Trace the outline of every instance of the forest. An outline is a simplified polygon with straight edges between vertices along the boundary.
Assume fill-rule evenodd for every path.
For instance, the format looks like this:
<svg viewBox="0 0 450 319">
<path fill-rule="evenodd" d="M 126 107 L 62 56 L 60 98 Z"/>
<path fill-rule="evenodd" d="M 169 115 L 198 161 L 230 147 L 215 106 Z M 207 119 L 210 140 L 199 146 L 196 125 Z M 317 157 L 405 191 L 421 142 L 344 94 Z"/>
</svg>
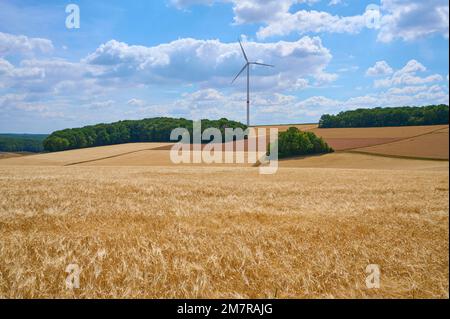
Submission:
<svg viewBox="0 0 450 319">
<path fill-rule="evenodd" d="M 326 114 L 321 117 L 319 124 L 319 128 L 341 128 L 364 127 L 406 126 L 432 125 L 449 124 L 449 105 L 431 105 L 421 107 L 403 107 L 383 108 L 363 109 L 341 112 L 336 115 L 332 115 Z"/>
<path fill-rule="evenodd" d="M 193 125 L 193 121 L 181 118 L 179 119 L 160 117 L 140 120 L 130 120 L 107 124 L 100 124 L 81 128 L 67 129 L 52 133 L 49 137 L 44 140 L 43 145 L 46 151 L 51 152 L 99 146 L 141 142 L 171 142 L 170 137 L 172 130 L 176 128 L 183 128 L 187 129 L 192 137 Z M 241 128 L 245 130 L 246 126 L 240 123 L 223 118 L 219 120 L 201 120 L 202 129 L 211 128 L 218 128 L 225 137 L 225 128 Z"/>
<path fill-rule="evenodd" d="M 39 134 L 0 134 L 0 152 L 41 152 L 44 150 L 43 145 L 43 140 L 49 135 Z"/>
<path fill-rule="evenodd" d="M 129 120 L 108 124 L 99 124 L 80 128 L 66 129 L 54 132 L 50 135 L 30 135 L 0 134 L 0 151 L 7 152 L 40 152 L 45 151 L 50 152 L 109 145 L 140 142 L 175 142 L 170 140 L 170 134 L 174 128 L 186 128 L 192 137 L 193 121 L 182 118 L 177 119 L 173 118 L 159 117 L 140 120 Z M 449 123 L 449 105 L 430 105 L 421 107 L 405 107 L 362 109 L 341 112 L 336 115 L 325 114 L 320 118 L 319 128 L 383 127 L 389 126 L 436 125 Z M 290 131 L 285 134 L 280 134 L 280 156 L 301 155 L 331 151 L 324 141 L 307 133 Z M 219 128 L 224 136 L 225 128 L 241 128 L 245 130 L 246 126 L 241 123 L 223 118 L 219 120 L 202 120 L 202 128 Z"/>
</svg>

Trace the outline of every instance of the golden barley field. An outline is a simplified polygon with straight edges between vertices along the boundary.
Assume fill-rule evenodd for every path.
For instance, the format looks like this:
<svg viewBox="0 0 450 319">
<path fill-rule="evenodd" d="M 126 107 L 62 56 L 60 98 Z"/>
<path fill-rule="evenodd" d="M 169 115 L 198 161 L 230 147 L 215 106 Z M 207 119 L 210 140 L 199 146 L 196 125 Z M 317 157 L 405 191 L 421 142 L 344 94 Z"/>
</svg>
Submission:
<svg viewBox="0 0 450 319">
<path fill-rule="evenodd" d="M 0 166 L 51 166 L 72 165 L 102 159 L 107 159 L 153 149 L 169 145 L 169 143 L 130 143 L 128 144 L 115 145 L 72 150 L 61 152 L 39 154 L 35 155 L 23 156 L 19 158 L 12 156 L 6 157 L 0 161 Z"/>
<path fill-rule="evenodd" d="M 449 298 L 449 177 L 448 170 L 435 170 L 428 167 L 391 169 L 281 168 L 276 175 L 259 175 L 256 167 L 169 167 L 7 166 L 0 166 L 0 298 L 11 298 L 241 298 Z M 367 289 L 365 268 L 370 264 L 378 264 L 381 272 L 380 289 Z M 78 264 L 80 271 L 80 289 L 67 289 L 65 282 L 68 264 Z"/>
<path fill-rule="evenodd" d="M 18 153 L 4 152 L 0 152 L 0 159 L 13 158 L 15 158 L 26 155 L 24 154 Z"/>
<path fill-rule="evenodd" d="M 18 157 L 11 153 L 0 160 L 0 298 L 358 298 L 449 298 L 449 203 L 448 126 L 356 129 L 318 129 L 312 124 L 301 128 L 314 131 L 342 149 L 351 148 L 351 152 L 340 151 L 332 154 L 282 160 L 277 175 L 259 175 L 259 169 L 250 165 L 175 165 L 170 161 L 169 143 L 139 143 Z M 380 289 L 369 289 L 366 285 L 366 266 L 376 263 L 381 271 Z M 79 267 L 80 288 L 70 290 L 66 285 L 68 265 Z"/>
</svg>

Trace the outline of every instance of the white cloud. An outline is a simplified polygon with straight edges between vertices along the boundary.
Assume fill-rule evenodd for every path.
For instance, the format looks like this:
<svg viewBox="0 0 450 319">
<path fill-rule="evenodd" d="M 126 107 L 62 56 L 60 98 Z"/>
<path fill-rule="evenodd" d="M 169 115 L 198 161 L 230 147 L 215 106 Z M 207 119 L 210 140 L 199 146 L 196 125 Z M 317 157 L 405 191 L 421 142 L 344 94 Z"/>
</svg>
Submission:
<svg viewBox="0 0 450 319">
<path fill-rule="evenodd" d="M 324 96 L 314 96 L 304 99 L 300 99 L 294 95 L 266 92 L 253 92 L 251 102 L 251 115 L 253 123 L 269 123 L 316 122 L 324 113 L 335 114 L 341 111 L 359 108 L 386 107 L 448 103 L 449 92 L 446 86 L 433 85 L 429 86 L 425 85 L 415 87 L 393 88 L 382 92 L 350 97 L 350 98 L 338 100 Z M 171 116 L 181 116 L 194 119 L 207 118 L 218 118 L 225 117 L 241 121 L 245 121 L 245 93 L 227 93 L 214 89 L 204 89 L 183 95 L 178 99 L 165 105 L 150 104 L 133 112 L 137 117 L 162 115 Z"/>
<path fill-rule="evenodd" d="M 141 107 L 145 105 L 146 104 L 145 101 L 144 101 L 140 99 L 133 98 L 129 100 L 128 99 L 127 105 L 133 106 L 137 106 Z"/>
<path fill-rule="evenodd" d="M 11 96 L 1 98 L 3 106 L 10 105 L 11 110 L 33 113 L 41 118 L 59 117 L 63 114 L 67 115 L 64 119 L 72 121 L 70 115 L 79 114 L 80 107 L 95 110 L 110 108 L 111 111 L 96 120 L 119 119 L 133 114 L 137 117 L 146 116 L 224 117 L 237 118 L 232 114 L 241 114 L 243 109 L 245 78 L 240 78 L 233 86 L 230 81 L 242 67 L 244 60 L 238 43 L 224 43 L 218 40 L 182 39 L 152 47 L 129 45 L 125 43 L 112 40 L 100 46 L 93 52 L 77 62 L 54 58 L 39 59 L 35 58 L 25 59 L 17 63 L 0 57 L 0 82 L 2 87 L 12 94 L 29 94 L 34 96 L 33 100 L 19 101 L 14 104 Z M 293 98 L 287 95 L 271 93 L 294 91 L 329 83 L 337 79 L 337 75 L 328 73 L 326 69 L 332 58 L 330 51 L 324 47 L 319 37 L 305 37 L 293 42 L 282 41 L 270 43 L 245 42 L 244 45 L 249 57 L 260 62 L 275 64 L 275 68 L 252 68 L 252 101 L 267 111 L 291 103 Z M 153 101 L 146 101 L 130 96 L 127 104 L 134 107 L 125 111 L 112 107 L 118 99 L 122 99 L 130 88 L 138 95 L 140 89 L 151 90 L 157 87 L 177 88 L 171 95 L 193 88 L 198 90 L 189 94 L 182 95 L 179 100 L 158 105 Z M 75 118 L 78 120 L 91 121 L 90 111 Z"/>
<path fill-rule="evenodd" d="M 14 67 L 11 63 L 4 59 L 0 58 L 0 75 L 9 74 L 14 68 Z"/>
<path fill-rule="evenodd" d="M 367 10 L 358 15 L 350 16 L 337 16 L 324 11 L 307 10 L 303 9 L 292 13 L 292 7 L 300 3 L 313 4 L 319 0 L 174 0 L 171 2 L 179 8 L 197 4 L 210 5 L 216 2 L 227 2 L 232 4 L 234 15 L 234 23 L 238 24 L 253 23 L 260 23 L 264 24 L 257 33 L 258 38 L 263 39 L 274 36 L 284 36 L 294 32 L 302 34 L 327 32 L 332 33 L 346 33 L 355 34 L 367 27 L 371 17 L 371 11 Z M 381 0 L 380 17 L 380 24 L 370 26 L 378 31 L 378 41 L 389 42 L 398 38 L 408 41 L 435 34 L 439 34 L 449 39 L 449 7 L 448 0 Z M 328 4 L 332 6 L 342 3 L 342 0 L 331 0 Z"/>
<path fill-rule="evenodd" d="M 319 72 L 315 77 L 316 80 L 318 85 L 328 84 L 337 80 L 338 76 L 337 74 L 333 74 L 329 73 Z"/>
<path fill-rule="evenodd" d="M 48 107 L 44 105 L 37 103 L 21 103 L 19 104 L 15 105 L 16 109 L 25 111 L 30 112 L 36 112 L 41 113 L 45 111 L 48 111 Z"/>
<path fill-rule="evenodd" d="M 395 72 L 394 72 L 392 76 L 387 78 L 376 80 L 374 84 L 375 88 L 389 88 L 387 87 L 406 85 L 408 86 L 425 84 L 430 83 L 439 82 L 444 80 L 442 76 L 438 74 L 433 74 L 428 76 L 422 77 L 417 75 L 418 72 L 425 72 L 426 68 L 419 62 L 415 60 L 410 60 L 403 68 Z"/>
<path fill-rule="evenodd" d="M 388 107 L 412 105 L 444 104 L 448 104 L 449 100 L 449 94 L 448 87 L 434 86 L 406 87 L 401 89 L 397 88 L 383 92 L 353 97 L 345 100 L 338 100 L 332 99 L 322 96 L 315 96 L 295 103 L 289 107 L 289 115 L 298 119 L 306 117 L 308 119 L 318 120 L 321 115 L 326 114 L 335 114 L 341 111 L 359 108 Z M 304 119 L 302 122 L 308 121 Z"/>
<path fill-rule="evenodd" d="M 337 72 L 342 73 L 351 72 L 355 72 L 359 70 L 360 68 L 359 66 L 353 65 L 354 66 L 343 67 L 337 70 Z"/>
<path fill-rule="evenodd" d="M 277 20 L 283 17 L 294 4 L 306 4 L 311 5 L 321 0 L 171 0 L 171 3 L 178 8 L 185 8 L 194 5 L 211 5 L 214 3 L 228 3 L 232 4 L 234 15 L 234 23 L 238 24 L 267 22 Z"/>
<path fill-rule="evenodd" d="M 105 101 L 99 101 L 93 102 L 89 104 L 89 108 L 93 110 L 97 110 L 106 109 L 112 107 L 115 103 L 116 102 L 112 100 L 109 100 Z"/>
<path fill-rule="evenodd" d="M 321 0 L 215 0 L 173 0 L 172 2 L 177 8 L 185 7 L 196 4 L 205 4 L 209 5 L 215 2 L 225 2 L 232 3 L 234 15 L 234 23 L 238 24 L 261 23 L 265 25 L 259 29 L 256 36 L 260 39 L 264 39 L 274 36 L 285 36 L 297 31 L 299 34 L 327 32 L 336 33 L 358 33 L 366 26 L 366 22 L 368 18 L 368 12 L 364 12 L 359 15 L 344 17 L 333 15 L 327 12 L 303 9 L 293 13 L 291 11 L 292 7 L 297 4 L 306 4 L 311 5 Z M 336 5 L 342 2 L 339 0 L 332 0 L 329 5 Z"/>
<path fill-rule="evenodd" d="M 242 0 L 238 1 L 236 0 L 232 2 L 234 3 L 233 10 L 235 15 L 234 20 L 236 24 L 252 23 L 256 23 L 274 21 L 283 18 L 284 14 L 288 12 L 290 7 L 295 3 L 306 2 L 312 3 L 315 1 L 306 1 L 284 0 Z"/>
<path fill-rule="evenodd" d="M 328 5 L 331 6 L 335 6 L 341 4 L 342 4 L 342 0 L 331 0 Z"/>
<path fill-rule="evenodd" d="M 424 72 L 426 71 L 426 67 L 416 60 L 411 60 L 407 62 L 407 63 L 399 72 L 398 70 L 398 74 L 403 74 L 420 72 Z"/>
<path fill-rule="evenodd" d="M 381 0 L 381 7 L 384 14 L 382 18 L 381 26 L 377 40 L 384 42 L 390 42 L 398 38 L 408 41 L 414 40 L 421 37 L 437 34 L 444 36 L 448 39 L 449 35 L 449 5 L 448 0 Z"/>
<path fill-rule="evenodd" d="M 25 94 L 7 94 L 3 96 L 0 96 L 0 118 L 10 117 L 16 120 L 18 115 L 20 120 L 29 120 L 33 118 L 44 119 L 68 119 L 72 116 L 65 115 L 64 112 L 56 110 L 60 103 L 55 104 L 49 101 L 43 101 L 32 94 L 27 93 Z"/>
<path fill-rule="evenodd" d="M 362 29 L 366 27 L 366 14 L 344 17 L 338 16 L 322 11 L 313 11 L 301 10 L 294 13 L 285 13 L 283 17 L 270 23 L 266 26 L 259 29 L 257 33 L 258 38 L 263 39 L 275 36 L 285 36 L 295 32 L 302 34 L 309 33 L 320 33 L 324 32 L 333 33 L 347 33 L 354 34 L 359 33 Z"/>
<path fill-rule="evenodd" d="M 30 80 L 34 80 L 41 79 L 45 77 L 45 73 L 44 69 L 36 67 L 16 67 L 8 61 L 4 59 L 0 58 L 0 79 L 3 79 L 3 83 L 2 86 L 6 87 L 15 81 L 14 83 L 17 83 L 21 81 Z"/>
<path fill-rule="evenodd" d="M 210 5 L 214 3 L 216 1 L 214 0 L 170 0 L 170 3 L 176 7 L 180 9 L 195 5 Z"/>
<path fill-rule="evenodd" d="M 393 70 L 386 61 L 377 61 L 374 66 L 369 68 L 366 73 L 367 76 L 380 76 L 389 75 L 393 73 Z"/>
<path fill-rule="evenodd" d="M 27 96 L 26 94 L 6 94 L 2 96 L 0 96 L 0 110 L 6 110 L 12 107 L 18 103 L 19 102 L 21 102 L 25 100 Z"/>
<path fill-rule="evenodd" d="M 416 76 L 410 74 L 406 74 L 401 76 L 396 76 L 391 78 L 380 80 L 375 81 L 375 88 L 381 88 L 399 85 L 416 85 L 430 83 L 439 82 L 443 80 L 442 76 L 438 74 L 432 75 L 426 77 L 422 77 Z"/>
<path fill-rule="evenodd" d="M 8 111 L 33 113 L 43 118 L 70 118 L 70 114 L 79 114 L 85 121 L 93 119 L 87 114 L 80 114 L 79 106 L 91 109 L 109 108 L 105 115 L 107 119 L 122 119 L 130 113 L 138 118 L 145 116 L 183 116 L 189 118 L 213 118 L 226 117 L 243 121 L 245 117 L 245 78 L 241 79 L 231 87 L 230 81 L 244 64 L 238 43 L 225 43 L 215 40 L 180 39 L 172 42 L 150 47 L 131 45 L 113 40 L 107 42 L 78 62 L 70 62 L 63 59 L 51 58 L 41 59 L 26 57 L 20 62 L 7 56 L 0 57 L 0 88 L 9 93 L 0 97 L 0 112 Z M 385 76 L 373 82 L 376 87 L 387 91 L 338 100 L 323 96 L 315 96 L 302 100 L 293 95 L 297 91 L 329 84 L 337 80 L 338 75 L 326 72 L 332 56 L 319 37 L 304 36 L 297 41 L 285 41 L 262 43 L 251 41 L 243 43 L 251 59 L 276 65 L 274 69 L 252 68 L 252 121 L 262 123 L 315 121 L 323 114 L 358 107 L 417 105 L 432 103 L 448 103 L 448 79 L 442 86 L 443 77 L 438 74 L 427 74 L 427 68 L 416 60 L 411 60 L 401 69 L 393 70 L 386 61 L 379 61 L 366 71 L 368 76 Z M 140 89 L 150 90 L 154 87 L 177 88 L 170 95 L 179 94 L 177 99 L 164 103 L 137 98 Z M 126 111 L 111 107 L 121 100 L 128 101 Z M 18 47 L 19 53 L 43 51 L 37 47 L 27 50 Z M 188 90 L 195 90 L 190 93 L 180 94 Z"/>
<path fill-rule="evenodd" d="M 37 52 L 47 53 L 53 50 L 53 45 L 51 41 L 47 39 L 37 38 L 30 38 L 23 35 L 14 35 L 6 33 L 0 32 L 0 57 L 3 57 L 11 55 L 26 54 L 31 54 Z"/>
<path fill-rule="evenodd" d="M 77 62 L 54 58 L 26 58 L 19 62 L 0 57 L 0 86 L 9 93 L 0 98 L 2 117 L 6 114 L 20 116 L 18 112 L 27 112 L 26 118 L 47 119 L 54 118 L 63 119 L 73 124 L 57 124 L 62 126 L 118 120 L 127 117 L 141 118 L 145 116 L 184 116 L 188 118 L 215 118 L 224 116 L 242 121 L 238 114 L 245 116 L 244 104 L 245 78 L 240 78 L 233 86 L 230 81 L 242 67 L 244 60 L 238 43 L 226 43 L 216 40 L 182 39 L 152 47 L 136 46 L 112 40 L 100 46 L 93 52 Z M 329 83 L 336 79 L 337 75 L 327 73 L 326 69 L 332 58 L 330 51 L 324 47 L 319 37 L 305 37 L 293 42 L 282 41 L 270 43 L 245 42 L 244 46 L 250 58 L 262 62 L 274 64 L 276 68 L 252 68 L 252 103 L 262 111 L 268 113 L 293 102 L 294 97 L 279 93 L 299 90 Z M 132 94 L 141 94 L 140 90 L 154 90 L 162 87 L 173 89 L 170 95 L 178 94 L 189 89 L 196 89 L 193 93 L 181 95 L 177 101 L 169 100 L 162 104 L 128 95 L 127 89 L 133 88 Z M 109 109 L 101 116 L 91 115 L 95 112 L 80 112 L 80 108 L 94 110 Z M 125 103 L 134 108 L 120 109 L 113 106 L 126 97 Z"/>
<path fill-rule="evenodd" d="M 198 40 L 189 38 L 179 40 L 153 47 L 133 46 L 113 40 L 102 45 L 82 62 L 88 65 L 96 67 L 96 71 L 91 72 L 92 76 L 98 79 L 109 79 L 120 78 L 123 85 L 128 81 L 145 85 L 170 83 L 189 84 L 195 83 L 209 87 L 217 87 L 230 86 L 230 81 L 241 68 L 244 62 L 238 43 L 224 43 L 217 40 Z M 284 86 L 304 85 L 308 77 L 318 81 L 327 82 L 335 80 L 336 76 L 332 74 L 328 74 L 325 70 L 332 57 L 328 49 L 323 46 L 319 37 L 305 37 L 293 42 L 283 41 L 272 43 L 245 42 L 245 48 L 250 58 L 261 62 L 273 64 L 276 68 L 252 68 L 252 84 L 256 90 L 261 89 L 278 89 Z"/>
<path fill-rule="evenodd" d="M 91 90 L 96 86 L 93 82 L 91 74 L 95 72 L 95 67 L 75 62 L 70 62 L 60 59 L 55 58 L 42 60 L 34 59 L 23 60 L 16 66 L 5 60 L 0 58 L 0 80 L 4 87 L 25 92 L 47 92 L 55 94 L 66 94 L 70 91 L 77 94 L 83 93 L 83 88 Z"/>
<path fill-rule="evenodd" d="M 202 89 L 204 90 L 200 90 L 193 93 L 187 93 L 183 94 L 183 97 L 191 101 L 199 102 L 212 101 L 220 100 L 225 98 L 223 94 L 222 94 L 218 91 L 214 89 Z"/>
<path fill-rule="evenodd" d="M 427 89 L 429 87 L 425 86 L 404 86 L 406 87 L 398 88 L 392 88 L 388 90 L 388 93 L 391 94 L 415 94 L 423 91 Z"/>
</svg>

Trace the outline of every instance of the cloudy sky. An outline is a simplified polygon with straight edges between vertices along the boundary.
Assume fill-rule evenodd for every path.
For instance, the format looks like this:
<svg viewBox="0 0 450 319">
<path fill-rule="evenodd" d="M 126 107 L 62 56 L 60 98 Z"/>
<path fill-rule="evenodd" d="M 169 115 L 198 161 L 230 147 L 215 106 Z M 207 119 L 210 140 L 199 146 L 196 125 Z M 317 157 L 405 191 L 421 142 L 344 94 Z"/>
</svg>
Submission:
<svg viewBox="0 0 450 319">
<path fill-rule="evenodd" d="M 161 116 L 214 119 L 224 117 L 245 122 L 245 83 L 243 78 L 231 85 L 231 80 L 244 64 L 237 40 L 241 37 L 250 59 L 276 65 L 274 69 L 252 68 L 252 123 L 264 124 L 316 122 L 322 113 L 333 113 L 358 107 L 420 105 L 449 102 L 448 60 L 449 56 L 449 6 L 447 0 L 376 0 L 372 1 L 350 0 L 168 0 L 152 1 L 142 0 L 118 1 L 0 0 L 0 132 L 25 133 L 46 133 L 59 129 L 103 122 Z M 66 5 L 76 3 L 80 9 L 80 29 L 66 28 Z"/>
</svg>

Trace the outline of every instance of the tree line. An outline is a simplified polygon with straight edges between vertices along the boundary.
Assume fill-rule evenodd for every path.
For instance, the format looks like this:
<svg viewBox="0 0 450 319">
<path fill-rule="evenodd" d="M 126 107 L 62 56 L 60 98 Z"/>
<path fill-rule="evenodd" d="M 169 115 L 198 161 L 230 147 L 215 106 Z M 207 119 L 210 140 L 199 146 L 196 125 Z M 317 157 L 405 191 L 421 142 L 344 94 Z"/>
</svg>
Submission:
<svg viewBox="0 0 450 319">
<path fill-rule="evenodd" d="M 179 119 L 161 117 L 141 120 L 130 120 L 107 124 L 101 124 L 79 128 L 69 129 L 54 132 L 44 140 L 43 144 L 45 151 L 52 152 L 100 146 L 140 142 L 174 142 L 170 140 L 171 131 L 177 128 L 183 128 L 187 129 L 192 137 L 193 129 L 193 121 L 181 118 Z M 245 130 L 246 126 L 240 123 L 223 118 L 219 120 L 201 120 L 202 130 L 209 128 L 216 128 L 220 130 L 225 137 L 225 128 L 241 128 Z"/>
<path fill-rule="evenodd" d="M 295 127 L 291 127 L 285 132 L 279 133 L 278 145 L 279 151 L 279 157 L 282 158 L 297 156 L 330 153 L 335 151 L 320 137 L 319 137 L 312 132 L 304 132 Z"/>
<path fill-rule="evenodd" d="M 44 151 L 43 144 L 43 140 L 49 135 L 44 135 L 36 134 L 38 135 L 28 134 L 0 134 L 0 152 L 40 152 Z"/>
<path fill-rule="evenodd" d="M 405 107 L 383 108 L 363 109 L 341 112 L 336 115 L 332 115 L 326 114 L 321 117 L 319 124 L 319 128 L 340 128 L 363 127 L 405 126 L 426 125 L 430 125 L 449 124 L 449 105 L 432 105 L 420 107 Z"/>
</svg>

